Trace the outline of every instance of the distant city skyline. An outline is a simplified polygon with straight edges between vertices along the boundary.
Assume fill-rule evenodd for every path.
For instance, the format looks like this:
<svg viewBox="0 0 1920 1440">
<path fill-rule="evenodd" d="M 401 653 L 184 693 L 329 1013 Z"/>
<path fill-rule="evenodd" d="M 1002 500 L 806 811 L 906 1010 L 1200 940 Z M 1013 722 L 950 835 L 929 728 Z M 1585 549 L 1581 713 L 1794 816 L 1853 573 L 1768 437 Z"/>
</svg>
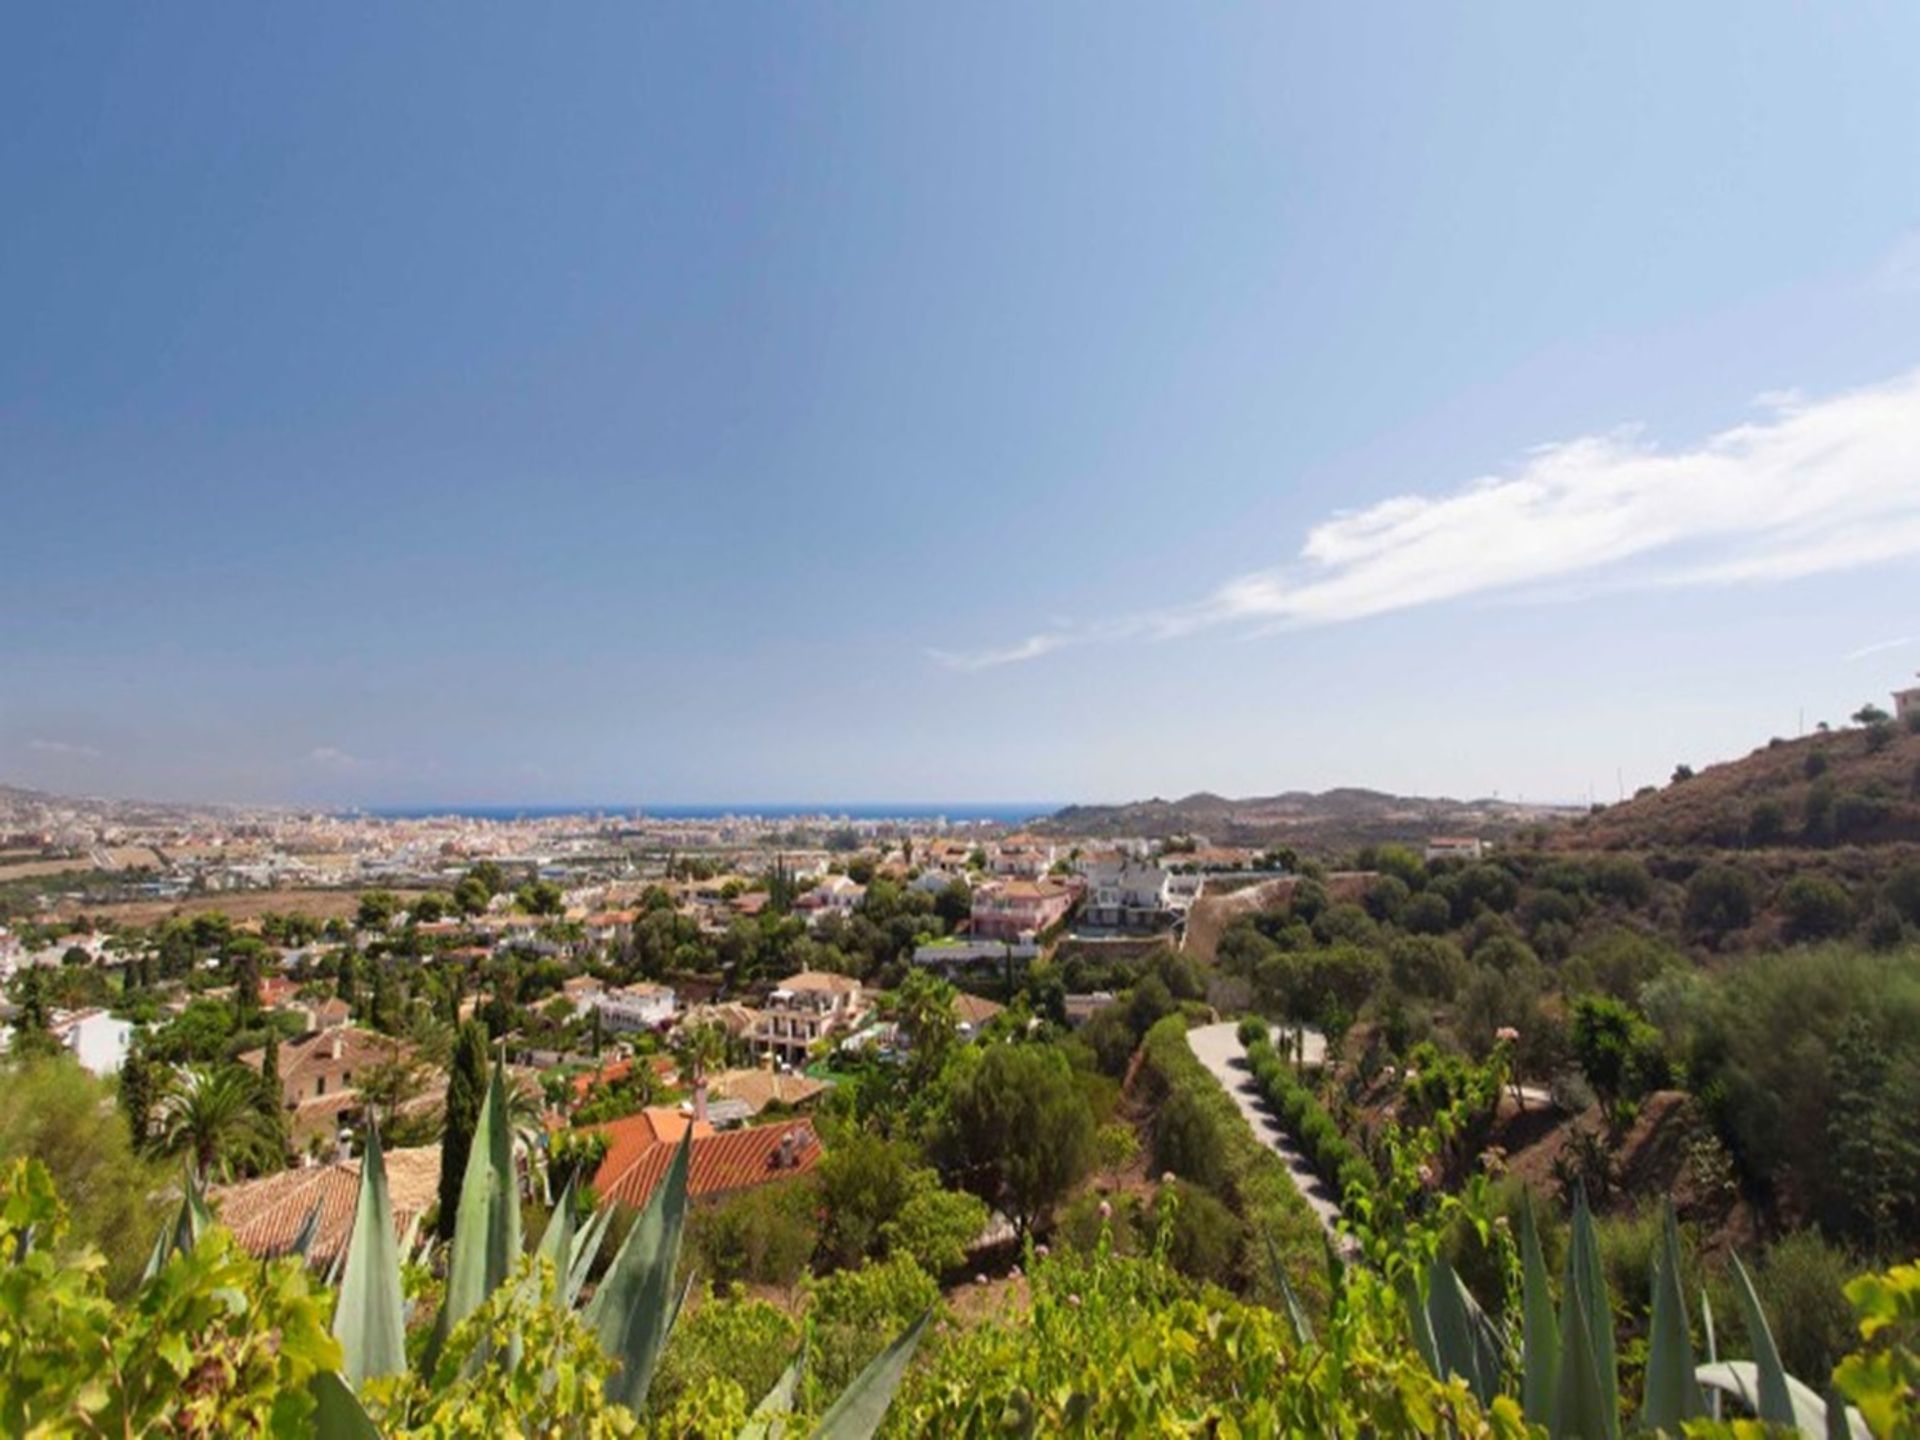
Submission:
<svg viewBox="0 0 1920 1440">
<path fill-rule="evenodd" d="M 1360 786 L 1403 794 L 1600 800 L 1848 715 L 1920 671 L 1920 152 L 1920 10 L 1764 5 L 1551 12 L 1513 5 L 1196 13 L 1127 6 L 671 10 L 588 4 L 554 17 L 403 10 L 358 28 L 336 14 L 220 3 L 174 13 L 23 10 L 0 21 L 0 185 L 11 203 L 0 251 L 0 784 L 160 800 L 422 808 L 650 795 L 655 805 L 1086 802 Z"/>
</svg>

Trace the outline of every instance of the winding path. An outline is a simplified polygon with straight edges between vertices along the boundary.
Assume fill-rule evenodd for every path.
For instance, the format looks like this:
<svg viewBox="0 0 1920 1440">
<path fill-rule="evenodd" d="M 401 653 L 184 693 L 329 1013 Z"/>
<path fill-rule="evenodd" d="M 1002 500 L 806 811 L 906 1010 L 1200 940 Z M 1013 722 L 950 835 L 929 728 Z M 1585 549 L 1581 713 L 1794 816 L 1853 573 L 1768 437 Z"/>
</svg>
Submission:
<svg viewBox="0 0 1920 1440">
<path fill-rule="evenodd" d="M 1230 1095 L 1259 1140 L 1280 1157 L 1296 1187 L 1330 1239 L 1344 1251 L 1352 1242 L 1339 1231 L 1340 1207 L 1332 1190 L 1319 1178 L 1291 1136 L 1282 1127 L 1256 1090 L 1234 1022 L 1224 1022 L 1188 1030 L 1187 1040 L 1195 1055 Z M 1306 1059 L 1317 1064 L 1324 1055 L 1324 1040 L 1311 1030 L 1306 1035 Z"/>
</svg>

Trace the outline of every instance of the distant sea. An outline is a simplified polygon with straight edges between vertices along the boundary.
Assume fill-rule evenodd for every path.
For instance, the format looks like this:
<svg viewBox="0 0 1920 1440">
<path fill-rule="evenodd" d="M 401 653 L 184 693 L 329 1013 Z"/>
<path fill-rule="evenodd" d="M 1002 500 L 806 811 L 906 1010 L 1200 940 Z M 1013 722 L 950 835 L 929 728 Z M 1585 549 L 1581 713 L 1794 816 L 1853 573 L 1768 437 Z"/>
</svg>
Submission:
<svg viewBox="0 0 1920 1440">
<path fill-rule="evenodd" d="M 678 820 L 706 820 L 732 818 L 775 820 L 825 817 L 860 821 L 945 819 L 956 822 L 988 822 L 1013 824 L 1051 814 L 1063 807 L 1057 803 L 957 803 L 895 802 L 869 803 L 822 802 L 809 804 L 743 802 L 731 804 L 465 805 L 369 807 L 352 812 L 381 819 L 418 819 L 452 817 L 502 821 L 592 816 Z"/>
</svg>

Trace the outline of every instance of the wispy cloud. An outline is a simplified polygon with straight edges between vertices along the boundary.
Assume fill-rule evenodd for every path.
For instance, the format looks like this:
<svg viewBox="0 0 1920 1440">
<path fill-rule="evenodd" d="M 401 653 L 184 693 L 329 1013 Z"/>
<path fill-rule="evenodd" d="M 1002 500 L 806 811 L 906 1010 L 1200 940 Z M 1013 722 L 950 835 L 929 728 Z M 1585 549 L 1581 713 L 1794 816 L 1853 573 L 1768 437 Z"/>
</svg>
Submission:
<svg viewBox="0 0 1920 1440">
<path fill-rule="evenodd" d="M 28 741 L 28 748 L 34 752 L 63 758 L 94 759 L 102 758 L 102 752 L 92 746 L 59 740 L 36 738 Z"/>
<path fill-rule="evenodd" d="M 1920 554 L 1920 371 L 1891 381 L 1816 401 L 1788 391 L 1763 397 L 1761 418 L 1718 432 L 1692 448 L 1663 449 L 1626 430 L 1539 446 L 1510 473 L 1484 477 L 1444 492 L 1401 494 L 1355 512 L 1335 514 L 1309 530 L 1293 563 L 1229 579 L 1200 600 L 1170 608 L 1038 631 L 1012 646 L 930 652 L 943 664 L 968 671 L 1033 660 L 1072 645 L 1178 636 L 1230 625 L 1249 631 L 1333 624 L 1490 592 L 1530 590 L 1575 579 L 1641 587 L 1722 584 L 1786 579 Z"/>
<path fill-rule="evenodd" d="M 309 752 L 308 763 L 337 772 L 355 771 L 365 768 L 369 762 L 335 746 L 325 745 L 316 747 Z"/>
<path fill-rule="evenodd" d="M 1847 653 L 1844 659 L 1849 662 L 1856 661 L 1889 651 L 1909 646 L 1912 642 L 1908 636 L 1869 643 L 1861 646 Z"/>
</svg>

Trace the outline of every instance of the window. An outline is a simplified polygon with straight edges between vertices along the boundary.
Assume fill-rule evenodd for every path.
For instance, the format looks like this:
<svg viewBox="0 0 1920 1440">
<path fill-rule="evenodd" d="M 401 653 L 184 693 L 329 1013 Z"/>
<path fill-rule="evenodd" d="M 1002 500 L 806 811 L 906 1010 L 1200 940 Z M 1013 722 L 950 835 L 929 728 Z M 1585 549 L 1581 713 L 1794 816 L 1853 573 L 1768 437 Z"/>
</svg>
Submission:
<svg viewBox="0 0 1920 1440">
<path fill-rule="evenodd" d="M 316 1079 L 315 1097 L 323 1096 L 325 1092 L 326 1081 L 324 1075 Z"/>
</svg>

